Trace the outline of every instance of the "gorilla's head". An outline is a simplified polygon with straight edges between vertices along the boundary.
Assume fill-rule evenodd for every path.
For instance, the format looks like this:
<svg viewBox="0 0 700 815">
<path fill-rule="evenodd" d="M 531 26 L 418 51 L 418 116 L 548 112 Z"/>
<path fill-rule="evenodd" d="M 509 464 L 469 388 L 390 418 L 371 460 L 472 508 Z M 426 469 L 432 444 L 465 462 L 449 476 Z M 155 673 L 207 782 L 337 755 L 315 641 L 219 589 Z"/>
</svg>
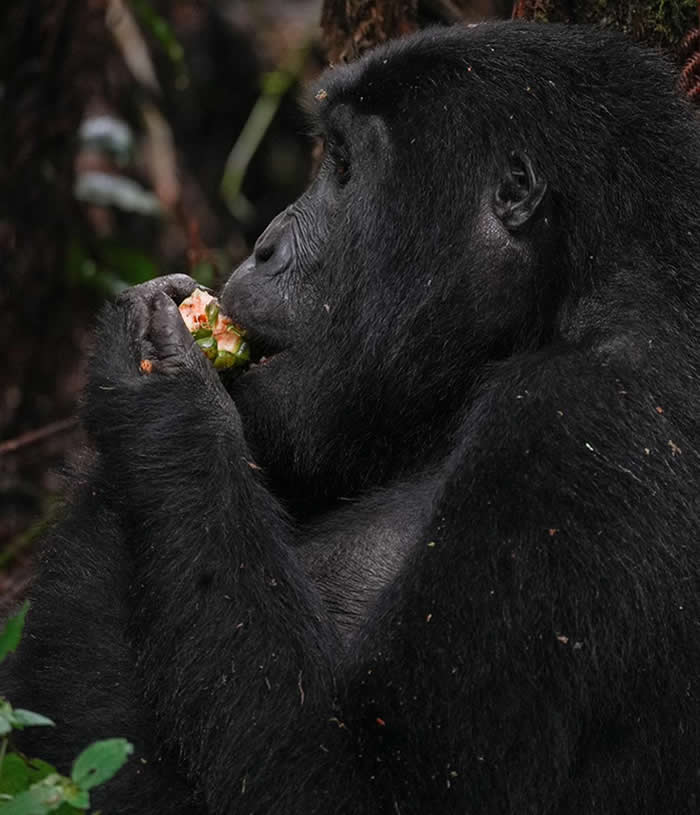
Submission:
<svg viewBox="0 0 700 815">
<path fill-rule="evenodd" d="M 254 356 L 268 358 L 235 381 L 231 388 L 256 454 L 271 473 L 317 495 L 361 488 L 439 457 L 449 445 L 453 424 L 463 417 L 476 390 L 487 386 L 493 370 L 506 361 L 556 343 L 583 342 L 614 348 L 619 333 L 623 350 L 674 308 L 667 298 L 683 297 L 683 259 L 692 253 L 691 214 L 683 211 L 694 194 L 676 161 L 680 148 L 698 155 L 697 127 L 674 94 L 672 77 L 655 58 L 623 39 L 594 30 L 512 24 L 485 24 L 473 27 L 430 31 L 378 48 L 358 63 L 326 72 L 309 95 L 310 113 L 325 147 L 323 161 L 309 189 L 268 225 L 250 258 L 235 271 L 223 291 L 224 309 L 249 330 Z"/>
</svg>

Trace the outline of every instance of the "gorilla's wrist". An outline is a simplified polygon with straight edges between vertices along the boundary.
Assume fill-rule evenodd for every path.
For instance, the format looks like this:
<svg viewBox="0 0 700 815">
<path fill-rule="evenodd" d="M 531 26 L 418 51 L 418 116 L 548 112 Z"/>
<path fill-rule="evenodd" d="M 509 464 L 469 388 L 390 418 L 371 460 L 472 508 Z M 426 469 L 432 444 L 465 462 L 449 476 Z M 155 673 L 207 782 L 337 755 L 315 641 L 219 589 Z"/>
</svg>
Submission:
<svg viewBox="0 0 700 815">
<path fill-rule="evenodd" d="M 127 483 L 164 474 L 176 474 L 181 479 L 189 480 L 188 474 L 191 469 L 196 469 L 198 460 L 205 458 L 210 461 L 219 456 L 227 456 L 227 450 L 245 451 L 241 422 L 234 404 L 216 375 L 211 378 L 202 378 L 195 371 L 187 370 L 176 376 L 164 374 L 152 375 L 105 391 L 95 383 L 97 399 L 87 397 L 83 410 L 83 422 L 100 453 L 117 478 L 122 474 Z"/>
</svg>

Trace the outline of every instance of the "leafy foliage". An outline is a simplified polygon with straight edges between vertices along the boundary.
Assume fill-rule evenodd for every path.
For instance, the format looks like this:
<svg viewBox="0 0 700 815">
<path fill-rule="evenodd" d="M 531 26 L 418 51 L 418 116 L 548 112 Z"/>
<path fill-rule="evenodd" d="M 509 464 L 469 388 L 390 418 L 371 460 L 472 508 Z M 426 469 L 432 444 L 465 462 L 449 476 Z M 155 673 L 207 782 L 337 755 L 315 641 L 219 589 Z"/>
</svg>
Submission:
<svg viewBox="0 0 700 815">
<path fill-rule="evenodd" d="M 73 764 L 70 777 L 62 775 L 50 764 L 39 759 L 30 759 L 18 752 L 9 751 L 11 731 L 31 726 L 54 726 L 53 722 L 43 715 L 19 708 L 14 709 L 8 701 L 0 696 L 0 815 L 45 815 L 51 813 L 70 815 L 87 811 L 90 805 L 89 790 L 111 778 L 123 765 L 133 751 L 132 745 L 122 737 L 94 742 L 80 753 Z M 0 661 L 18 646 L 29 605 L 27 601 L 19 612 L 9 619 L 0 634 Z"/>
<path fill-rule="evenodd" d="M 15 651 L 19 643 L 26 615 L 29 608 L 28 602 L 25 602 L 19 612 L 8 620 L 0 636 L 0 662 L 10 653 Z"/>
</svg>

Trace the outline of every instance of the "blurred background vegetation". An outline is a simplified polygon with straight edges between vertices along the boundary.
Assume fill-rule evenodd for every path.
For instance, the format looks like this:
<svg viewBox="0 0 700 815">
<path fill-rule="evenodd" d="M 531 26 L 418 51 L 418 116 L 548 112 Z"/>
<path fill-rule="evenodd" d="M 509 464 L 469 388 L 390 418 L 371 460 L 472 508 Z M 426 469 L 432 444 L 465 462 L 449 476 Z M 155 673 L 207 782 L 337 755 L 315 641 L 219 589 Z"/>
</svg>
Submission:
<svg viewBox="0 0 700 815">
<path fill-rule="evenodd" d="M 94 316 L 104 298 L 158 274 L 185 271 L 214 287 L 244 258 L 267 221 L 298 195 L 310 176 L 311 149 L 296 102 L 297 85 L 324 66 L 318 37 L 321 0 L 202 2 L 192 0 L 5 0 L 0 11 L 0 309 L 0 570 L 0 604 L 13 603 L 30 573 L 30 546 L 61 495 L 64 472 L 73 467 L 84 443 L 75 417 Z M 257 107 L 246 138 L 237 142 Z"/>
<path fill-rule="evenodd" d="M 700 98 L 700 36 L 697 31 L 698 0 L 469 0 L 34 0 L 3 0 L 0 16 L 0 490 L 0 615 L 22 595 L 30 576 L 33 544 L 60 505 L 64 475 L 76 466 L 85 446 L 76 415 L 95 313 L 105 298 L 156 275 L 183 270 L 216 288 L 245 256 L 268 221 L 302 191 L 312 171 L 314 152 L 297 105 L 298 87 L 330 63 L 350 59 L 380 41 L 425 25 L 514 16 L 527 20 L 596 21 L 622 29 L 669 52 L 678 62 L 683 91 Z"/>
</svg>

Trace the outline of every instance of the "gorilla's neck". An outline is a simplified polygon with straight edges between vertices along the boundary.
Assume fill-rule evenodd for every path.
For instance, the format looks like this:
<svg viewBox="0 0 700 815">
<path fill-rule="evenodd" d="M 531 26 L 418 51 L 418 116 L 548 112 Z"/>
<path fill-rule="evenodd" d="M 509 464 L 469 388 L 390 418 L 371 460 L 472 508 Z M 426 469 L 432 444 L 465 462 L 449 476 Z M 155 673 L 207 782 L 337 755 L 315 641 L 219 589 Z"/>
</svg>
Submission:
<svg viewBox="0 0 700 815">
<path fill-rule="evenodd" d="M 297 387 L 282 373 L 274 379 L 262 377 L 235 391 L 234 398 L 242 416 L 246 438 L 256 462 L 263 468 L 271 488 L 296 518 L 306 518 L 323 512 L 335 504 L 404 479 L 414 480 L 439 468 L 454 445 L 454 433 L 461 422 L 468 397 L 455 386 L 451 389 L 435 383 L 425 384 L 425 393 L 416 385 L 415 400 L 404 394 L 382 394 L 382 401 L 371 401 L 370 392 L 359 387 L 342 394 L 333 388 L 305 380 L 303 388 Z"/>
</svg>

